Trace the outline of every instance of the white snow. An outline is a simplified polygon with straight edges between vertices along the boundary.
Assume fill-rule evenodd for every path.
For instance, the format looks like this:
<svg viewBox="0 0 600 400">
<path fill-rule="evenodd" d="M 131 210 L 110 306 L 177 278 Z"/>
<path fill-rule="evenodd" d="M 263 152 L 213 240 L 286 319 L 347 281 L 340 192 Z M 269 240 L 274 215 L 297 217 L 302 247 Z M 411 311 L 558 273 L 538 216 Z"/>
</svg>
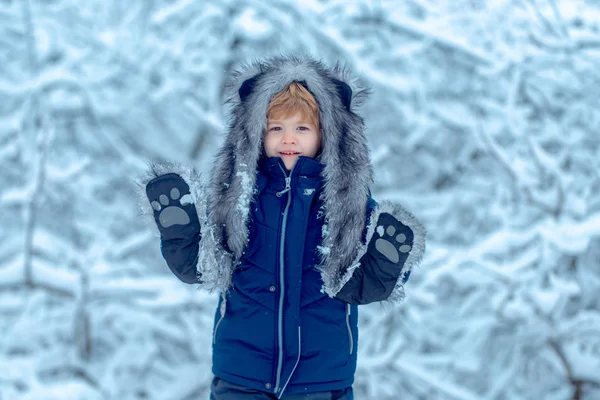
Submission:
<svg viewBox="0 0 600 400">
<path fill-rule="evenodd" d="M 428 231 L 426 258 L 405 284 L 406 301 L 400 305 L 376 304 L 361 307 L 358 369 L 354 397 L 367 400 L 425 399 L 572 399 L 575 388 L 571 381 L 583 380 L 581 400 L 595 400 L 600 395 L 600 174 L 600 113 L 597 106 L 600 30 L 600 7 L 594 2 L 579 0 L 513 2 L 506 0 L 317 1 L 238 2 L 180 0 L 167 2 L 71 1 L 56 2 L 4 2 L 0 16 L 0 399 L 176 399 L 207 398 L 211 374 L 211 346 L 216 297 L 176 280 L 161 257 L 160 244 L 141 220 L 134 179 L 152 159 L 175 160 L 208 172 L 228 124 L 222 89 L 234 67 L 260 57 L 290 52 L 308 52 L 329 62 L 346 63 L 373 91 L 358 113 L 364 117 L 375 176 L 373 198 L 397 201 L 422 220 Z M 248 194 L 251 176 L 241 171 L 237 177 Z M 243 198 L 237 208 L 243 215 L 252 199 Z M 321 255 L 333 250 L 321 245 Z"/>
</svg>

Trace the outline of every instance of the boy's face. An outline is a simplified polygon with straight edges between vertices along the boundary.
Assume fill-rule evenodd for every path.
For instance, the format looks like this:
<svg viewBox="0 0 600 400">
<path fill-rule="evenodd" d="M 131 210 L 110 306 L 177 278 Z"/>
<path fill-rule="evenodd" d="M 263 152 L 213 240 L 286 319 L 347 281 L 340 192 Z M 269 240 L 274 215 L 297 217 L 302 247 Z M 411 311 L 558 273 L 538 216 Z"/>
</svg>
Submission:
<svg viewBox="0 0 600 400">
<path fill-rule="evenodd" d="M 264 148 L 268 157 L 281 157 L 287 169 L 291 170 L 299 156 L 304 156 L 313 158 L 318 154 L 321 144 L 320 133 L 317 127 L 297 113 L 292 116 L 287 118 L 277 117 L 277 119 L 272 118 L 268 118 L 267 123 L 267 130 L 264 137 Z"/>
</svg>

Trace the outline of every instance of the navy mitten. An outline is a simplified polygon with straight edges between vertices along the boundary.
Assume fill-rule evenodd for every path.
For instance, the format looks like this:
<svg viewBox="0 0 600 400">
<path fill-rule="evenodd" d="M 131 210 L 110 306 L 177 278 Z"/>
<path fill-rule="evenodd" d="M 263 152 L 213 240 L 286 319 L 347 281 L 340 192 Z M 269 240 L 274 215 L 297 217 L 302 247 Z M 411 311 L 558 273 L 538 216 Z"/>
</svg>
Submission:
<svg viewBox="0 0 600 400">
<path fill-rule="evenodd" d="M 360 267 L 355 269 L 351 278 L 334 297 L 351 304 L 368 304 L 373 302 L 386 300 L 392 293 L 399 279 L 405 284 L 411 271 L 401 273 L 413 245 L 414 235 L 412 230 L 388 213 L 380 213 L 374 233 L 368 245 L 366 253 L 360 258 Z"/>
<path fill-rule="evenodd" d="M 378 219 L 375 232 L 368 246 L 367 255 L 371 257 L 374 261 L 392 275 L 398 277 L 405 263 L 412 248 L 414 239 L 413 231 L 390 214 L 386 213 L 381 213 Z M 403 277 L 403 282 L 407 281 L 410 274 L 409 270 Z"/>
<path fill-rule="evenodd" d="M 178 174 L 171 173 L 156 177 L 146 184 L 146 194 L 154 211 L 153 215 L 161 235 L 161 240 L 182 239 L 189 239 L 200 233 L 200 225 L 197 212 L 191 196 L 189 186 Z"/>
</svg>

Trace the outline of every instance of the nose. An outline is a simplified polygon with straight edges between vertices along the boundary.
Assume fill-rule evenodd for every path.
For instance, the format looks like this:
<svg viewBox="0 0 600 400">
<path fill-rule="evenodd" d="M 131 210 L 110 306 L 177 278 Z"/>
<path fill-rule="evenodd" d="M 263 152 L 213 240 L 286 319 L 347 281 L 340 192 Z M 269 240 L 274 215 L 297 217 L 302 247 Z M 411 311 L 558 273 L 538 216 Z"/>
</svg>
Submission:
<svg viewBox="0 0 600 400">
<path fill-rule="evenodd" d="M 287 130 L 285 130 L 282 139 L 282 143 L 287 144 L 295 144 L 296 142 L 295 137 L 291 131 Z"/>
</svg>

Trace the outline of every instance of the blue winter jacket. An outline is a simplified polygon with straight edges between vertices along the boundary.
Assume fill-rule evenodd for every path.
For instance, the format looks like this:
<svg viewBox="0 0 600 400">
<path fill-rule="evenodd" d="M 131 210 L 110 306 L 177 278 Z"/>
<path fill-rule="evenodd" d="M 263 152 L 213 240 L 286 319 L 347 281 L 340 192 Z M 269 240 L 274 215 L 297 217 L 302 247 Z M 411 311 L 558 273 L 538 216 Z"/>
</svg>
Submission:
<svg viewBox="0 0 600 400">
<path fill-rule="evenodd" d="M 328 296 L 322 290 L 323 281 L 319 272 L 315 268 L 319 261 L 318 247 L 324 222 L 319 199 L 323 183 L 321 175 L 323 165 L 315 160 L 301 156 L 291 172 L 286 171 L 283 161 L 278 157 L 260 160 L 254 201 L 251 205 L 250 232 L 249 244 L 240 264 L 233 272 L 232 287 L 225 298 L 221 297 L 215 315 L 213 349 L 213 373 L 218 377 L 237 384 L 269 392 L 310 392 L 342 389 L 352 385 L 356 368 L 358 335 L 357 322 L 357 306 Z M 187 246 L 163 242 L 162 251 L 169 266 L 178 277 L 186 282 L 196 282 L 194 257 L 199 247 L 192 242 Z M 368 215 L 376 204 L 371 198 L 365 211 Z"/>
<path fill-rule="evenodd" d="M 172 165 L 153 165 L 146 179 L 146 213 L 152 215 L 161 233 L 162 253 L 173 273 L 185 282 L 196 283 L 200 279 L 206 289 L 222 292 L 214 323 L 213 370 L 216 377 L 282 397 L 287 391 L 304 393 L 342 389 L 352 385 L 357 359 L 357 305 L 389 299 L 397 301 L 403 298 L 403 284 L 410 272 L 421 261 L 425 247 L 425 229 L 415 217 L 396 203 L 386 200 L 377 205 L 368 195 L 373 176 L 363 121 L 358 112 L 368 93 L 345 67 L 330 67 L 317 60 L 292 55 L 277 57 L 246 65 L 233 75 L 225 90 L 227 102 L 231 108 L 229 127 L 222 145 L 216 155 L 208 180 L 204 183 L 197 171 Z M 265 159 L 263 154 L 268 108 L 273 98 L 293 82 L 303 85 L 318 103 L 323 142 L 319 161 L 300 156 L 289 176 L 280 157 Z M 184 202 L 174 205 L 197 210 L 189 224 L 161 229 L 161 204 L 166 206 L 172 189 L 191 190 Z M 171 188 L 160 186 L 170 180 L 184 179 Z M 396 227 L 403 231 L 395 236 Z"/>
</svg>

